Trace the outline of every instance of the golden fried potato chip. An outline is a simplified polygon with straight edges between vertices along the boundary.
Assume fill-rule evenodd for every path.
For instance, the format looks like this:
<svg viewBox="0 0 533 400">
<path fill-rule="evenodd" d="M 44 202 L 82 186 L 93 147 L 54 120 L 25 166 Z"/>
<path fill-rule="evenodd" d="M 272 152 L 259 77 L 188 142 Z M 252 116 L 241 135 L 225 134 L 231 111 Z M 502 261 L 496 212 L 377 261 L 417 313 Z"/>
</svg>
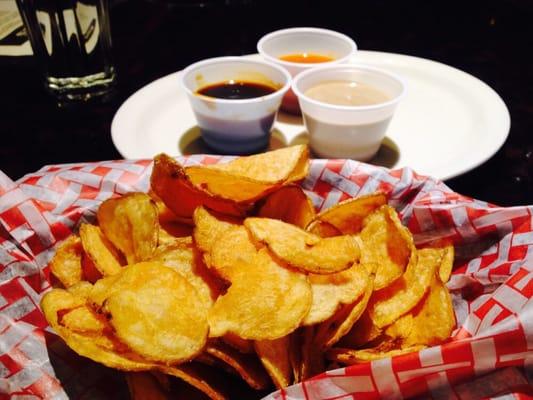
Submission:
<svg viewBox="0 0 533 400">
<path fill-rule="evenodd" d="M 182 365 L 169 367 L 159 366 L 158 370 L 164 373 L 178 378 L 204 393 L 210 400 L 229 400 L 230 396 L 227 389 L 226 380 L 220 375 L 216 369 L 194 362 L 190 362 Z"/>
<path fill-rule="evenodd" d="M 404 334 L 405 338 L 401 346 L 427 345 L 430 346 L 437 345 L 449 338 L 455 326 L 455 318 L 452 301 L 448 290 L 440 280 L 435 279 L 432 284 L 429 293 L 418 310 L 401 318 L 401 320 L 408 316 L 411 316 L 411 329 L 408 334 Z"/>
<path fill-rule="evenodd" d="M 308 272 L 323 274 L 327 274 L 344 270 L 348 268 L 359 259 L 359 247 L 353 237 L 348 235 L 329 238 L 321 238 L 297 227 L 278 220 L 273 219 L 252 217 L 245 220 L 244 224 L 256 241 L 266 244 L 275 255 L 292 267 Z"/>
<path fill-rule="evenodd" d="M 102 334 L 105 328 L 108 326 L 104 318 L 95 313 L 90 307 L 83 305 L 60 314 L 59 319 L 59 323 L 71 331 L 86 334 L 93 334 L 95 333 Z"/>
<path fill-rule="evenodd" d="M 190 241 L 184 240 L 179 241 L 175 241 L 169 244 L 158 247 L 150 261 L 155 261 L 173 269 L 184 277 L 196 290 L 201 300 L 205 303 L 205 307 L 208 308 L 212 305 L 222 290 L 222 285 L 207 268 L 203 262 L 200 254 Z"/>
<path fill-rule="evenodd" d="M 206 304 L 200 299 L 196 290 L 182 275 L 158 262 L 144 262 L 125 267 L 123 275 L 128 284 L 120 283 L 121 276 L 116 282 L 121 288 L 111 293 L 106 299 L 102 310 L 110 316 L 110 322 L 117 337 L 134 351 L 146 359 L 170 364 L 189 360 L 202 351 L 206 341 L 208 332 Z"/>
<path fill-rule="evenodd" d="M 236 219 L 225 217 L 207 210 L 203 207 L 198 207 L 194 212 L 193 219 L 195 226 L 193 235 L 195 243 L 202 252 L 210 253 L 214 244 L 216 243 L 218 239 L 235 226 L 239 225 L 240 221 Z"/>
<path fill-rule="evenodd" d="M 382 334 L 382 330 L 376 327 L 369 315 L 366 309 L 361 316 L 352 327 L 349 332 L 340 339 L 338 343 L 338 347 L 349 348 L 358 348 L 370 342 L 378 337 Z"/>
<path fill-rule="evenodd" d="M 79 230 L 80 237 L 82 244 L 84 250 L 93 263 L 96 268 L 102 276 L 114 275 L 120 272 L 122 263 L 120 255 L 118 251 L 108 239 L 103 234 L 98 226 L 82 223 Z"/>
<path fill-rule="evenodd" d="M 126 257 L 128 264 L 131 264 L 149 259 L 157 246 L 159 229 L 158 224 L 157 208 L 149 196 L 143 193 L 131 193 L 119 198 L 106 200 L 100 206 L 97 213 L 99 225 L 105 235 Z"/>
<path fill-rule="evenodd" d="M 213 246 L 209 257 L 210 269 L 216 272 L 218 276 L 230 282 L 234 280 L 234 275 L 247 270 L 249 265 L 254 262 L 257 252 L 256 248 L 250 238 L 247 229 L 243 226 L 235 226 L 220 237 Z"/>
<path fill-rule="evenodd" d="M 80 355 L 91 359 L 108 367 L 126 371 L 138 371 L 154 369 L 157 365 L 147 361 L 143 361 L 139 358 L 136 359 L 128 358 L 128 353 L 120 353 L 100 345 L 98 339 L 103 337 L 87 336 L 74 332 L 59 324 L 58 315 L 61 311 L 85 305 L 83 299 L 78 298 L 65 290 L 59 289 L 54 289 L 44 295 L 41 301 L 41 308 L 47 321 L 54 330 L 66 343 L 75 352 Z"/>
<path fill-rule="evenodd" d="M 361 263 L 367 264 L 374 263 L 378 265 L 374 284 L 375 289 L 378 290 L 387 286 L 402 276 L 409 261 L 411 254 L 415 248 L 412 236 L 408 229 L 402 225 L 395 210 L 391 207 L 385 205 L 365 219 L 363 224 L 364 226 L 360 234 L 360 238 L 362 242 L 361 257 Z"/>
<path fill-rule="evenodd" d="M 356 234 L 361 231 L 364 219 L 378 208 L 387 203 L 387 198 L 385 194 L 381 193 L 372 194 L 346 200 L 337 204 L 332 207 L 321 212 L 316 216 L 315 221 L 319 221 L 327 223 L 334 227 L 342 234 Z"/>
<path fill-rule="evenodd" d="M 181 165 L 172 158 L 165 154 L 160 154 L 154 158 L 154 165 L 151 177 L 151 186 L 153 191 L 158 195 L 168 208 L 179 217 L 190 218 L 197 207 L 203 206 L 226 215 L 243 216 L 252 204 L 239 204 L 235 201 L 226 199 L 210 194 L 202 188 L 196 186 L 192 183 Z"/>
<path fill-rule="evenodd" d="M 426 248 L 412 253 L 408 267 L 402 277 L 391 285 L 374 293 L 368 306 L 370 316 L 377 327 L 381 328 L 391 324 L 403 315 L 407 313 L 416 306 L 428 291 L 435 273 L 441 262 L 442 254 L 438 249 Z"/>
<path fill-rule="evenodd" d="M 248 354 L 252 354 L 255 352 L 254 348 L 253 341 L 248 340 L 240 338 L 239 336 L 232 333 L 228 333 L 221 337 L 222 341 L 242 353 Z"/>
<path fill-rule="evenodd" d="M 274 340 L 270 340 L 254 341 L 254 347 L 259 358 L 278 389 L 284 388 L 292 384 L 292 369 L 289 357 L 289 349 L 290 339 L 288 335 Z"/>
<path fill-rule="evenodd" d="M 311 288 L 304 275 L 289 270 L 279 265 L 272 258 L 266 249 L 262 249 L 257 254 L 253 263 L 249 265 L 245 272 L 236 276 L 226 294 L 219 297 L 209 312 L 210 337 L 219 337 L 229 332 L 235 333 L 242 338 L 254 340 L 271 340 L 279 338 L 288 334 L 296 329 L 310 309 L 312 298 Z"/>
<path fill-rule="evenodd" d="M 120 277 L 120 275 L 115 275 L 99 279 L 92 285 L 91 289 L 88 293 L 87 300 L 90 305 L 96 309 L 100 309 L 104 302 L 110 294 L 114 291 L 119 289 L 119 287 L 114 285 Z"/>
<path fill-rule="evenodd" d="M 443 284 L 449 281 L 452 272 L 454 261 L 455 252 L 453 245 L 448 245 L 442 249 L 444 253 L 438 272 L 439 278 Z"/>
<path fill-rule="evenodd" d="M 208 167 L 211 168 L 221 170 L 237 175 L 258 180 L 267 183 L 279 183 L 284 182 L 288 183 L 300 180 L 307 176 L 309 169 L 309 152 L 306 145 L 297 145 L 246 157 L 239 157 L 226 164 L 218 164 Z"/>
<path fill-rule="evenodd" d="M 312 325 L 324 321 L 334 315 L 338 308 L 342 305 L 351 304 L 361 296 L 368 286 L 368 271 L 361 264 L 354 264 L 353 266 L 343 271 L 326 275 L 309 274 L 308 278 L 313 294 L 312 306 L 309 312 L 303 321 L 303 325 Z"/>
<path fill-rule="evenodd" d="M 148 372 L 129 372 L 125 374 L 131 400 L 168 400 L 169 398 L 168 393 L 166 393 L 152 373 Z"/>
<path fill-rule="evenodd" d="M 384 358 L 397 356 L 419 351 L 425 348 L 427 346 L 419 345 L 414 346 L 394 349 L 386 351 L 383 351 L 378 348 L 364 349 L 356 350 L 352 349 L 336 348 L 330 349 L 326 354 L 326 356 L 329 360 L 338 362 L 347 365 L 351 365 L 368 362 Z"/>
<path fill-rule="evenodd" d="M 257 390 L 267 389 L 270 385 L 270 380 L 268 375 L 255 355 L 247 354 L 242 353 L 223 343 L 218 343 L 214 342 L 207 345 L 205 351 L 210 355 L 225 363 L 235 370 L 242 379 L 251 387 Z"/>
<path fill-rule="evenodd" d="M 288 185 L 280 188 L 266 197 L 261 203 L 258 208 L 257 215 L 259 217 L 277 219 L 297 226 L 303 229 L 312 221 L 316 214 L 315 209 L 310 199 L 300 187 L 295 185 Z"/>
<path fill-rule="evenodd" d="M 323 238 L 331 237 L 336 236 L 340 236 L 343 234 L 339 230 L 329 223 L 314 219 L 307 225 L 306 230 L 307 231 Z"/>
<path fill-rule="evenodd" d="M 316 334 L 316 343 L 322 347 L 331 347 L 341 339 L 344 335 L 348 333 L 353 326 L 361 316 L 367 307 L 373 291 L 373 277 L 365 274 L 361 274 L 361 277 L 366 277 L 366 280 L 364 292 L 354 303 L 343 306 L 330 318 L 319 325 Z"/>
<path fill-rule="evenodd" d="M 67 288 L 81 281 L 83 273 L 82 270 L 81 259 L 83 250 L 80 238 L 74 235 L 70 235 L 67 239 L 60 244 L 55 254 L 50 263 L 50 269 L 52 274 Z"/>
<path fill-rule="evenodd" d="M 88 299 L 93 287 L 93 286 L 90 282 L 86 281 L 81 281 L 71 286 L 67 289 L 70 293 L 77 297 L 84 299 Z"/>
</svg>

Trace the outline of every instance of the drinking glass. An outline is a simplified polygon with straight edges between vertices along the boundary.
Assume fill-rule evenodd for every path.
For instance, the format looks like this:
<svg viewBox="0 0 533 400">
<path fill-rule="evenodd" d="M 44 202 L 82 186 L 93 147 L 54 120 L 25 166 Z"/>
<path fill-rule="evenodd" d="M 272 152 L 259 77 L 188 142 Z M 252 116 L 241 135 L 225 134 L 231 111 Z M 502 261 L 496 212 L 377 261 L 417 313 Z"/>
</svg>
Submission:
<svg viewBox="0 0 533 400">
<path fill-rule="evenodd" d="M 111 57 L 111 41 L 108 6 L 108 0 L 16 0 L 32 46 L 33 52 L 43 72 L 45 88 L 61 102 L 84 101 L 110 93 L 115 81 L 115 71 Z"/>
</svg>

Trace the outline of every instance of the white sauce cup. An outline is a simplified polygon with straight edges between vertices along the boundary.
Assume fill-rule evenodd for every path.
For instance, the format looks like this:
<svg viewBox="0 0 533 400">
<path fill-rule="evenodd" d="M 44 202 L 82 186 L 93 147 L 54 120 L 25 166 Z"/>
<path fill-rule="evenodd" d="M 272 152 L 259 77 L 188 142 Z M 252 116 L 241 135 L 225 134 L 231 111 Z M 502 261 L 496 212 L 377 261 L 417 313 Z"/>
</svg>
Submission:
<svg viewBox="0 0 533 400">
<path fill-rule="evenodd" d="M 305 125 L 309 135 L 310 147 L 316 155 L 326 158 L 349 158 L 367 162 L 375 155 L 379 148 L 398 103 L 405 94 L 406 88 L 404 81 L 396 75 L 374 67 L 351 65 L 335 65 L 306 71 L 298 75 L 293 81 L 292 88 L 298 99 L 302 112 Z M 379 104 L 354 106 L 337 105 L 319 101 L 308 97 L 304 94 L 309 88 L 328 81 L 352 81 L 366 84 L 380 90 L 390 99 Z"/>
<path fill-rule="evenodd" d="M 205 142 L 216 151 L 227 154 L 247 154 L 263 150 L 268 146 L 271 134 L 271 130 L 283 97 L 290 87 L 291 77 L 285 69 L 267 62 L 244 59 L 240 57 L 220 57 L 201 61 L 193 64 L 184 69 L 181 80 L 181 85 L 186 92 Z M 267 85 L 278 89 L 274 92 L 264 96 L 247 99 L 222 99 L 202 95 L 196 92 L 207 86 L 230 81 L 231 80 L 253 82 Z"/>
<path fill-rule="evenodd" d="M 260 55 L 267 61 L 284 68 L 294 77 L 302 72 L 318 66 L 324 66 L 337 64 L 347 62 L 355 53 L 357 49 L 356 43 L 348 36 L 335 31 L 317 28 L 302 27 L 300 28 L 294 28 L 284 29 L 272 32 L 262 37 L 257 44 L 257 49 Z M 281 60 L 280 56 L 299 54 L 304 53 L 312 53 L 333 58 L 334 60 L 320 63 L 300 63 Z M 299 114 L 298 102 L 291 90 L 285 96 L 282 105 L 282 109 L 292 113 Z"/>
</svg>

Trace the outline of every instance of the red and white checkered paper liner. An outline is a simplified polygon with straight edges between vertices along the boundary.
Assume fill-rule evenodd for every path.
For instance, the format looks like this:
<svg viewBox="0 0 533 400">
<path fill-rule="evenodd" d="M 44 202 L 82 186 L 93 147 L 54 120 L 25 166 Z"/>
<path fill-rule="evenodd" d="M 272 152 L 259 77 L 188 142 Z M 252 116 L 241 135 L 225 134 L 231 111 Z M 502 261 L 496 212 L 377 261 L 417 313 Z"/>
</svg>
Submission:
<svg viewBox="0 0 533 400">
<path fill-rule="evenodd" d="M 325 209 L 344 199 L 381 190 L 388 193 L 391 204 L 399 211 L 403 221 L 414 234 L 418 246 L 443 238 L 452 239 L 456 246 L 457 258 L 453 275 L 448 285 L 452 294 L 458 326 L 449 342 L 419 352 L 327 372 L 308 381 L 270 395 L 268 399 L 358 399 L 423 397 L 436 399 L 527 398 L 533 393 L 533 206 L 502 208 L 456 194 L 441 182 L 417 174 L 408 168 L 391 171 L 352 161 L 334 160 L 314 160 L 311 165 L 311 174 L 302 184 L 318 209 Z M 74 355 L 64 347 L 48 326 L 39 308 L 40 297 L 50 287 L 48 263 L 58 242 L 64 239 L 83 221 L 92 221 L 100 203 L 110 197 L 133 191 L 147 191 L 152 164 L 150 160 L 48 166 L 14 183 L 0 172 L 0 398 L 26 399 L 45 398 L 114 398 L 113 372 Z M 224 157 L 192 156 L 180 159 L 184 164 L 212 163 L 227 161 Z"/>
</svg>

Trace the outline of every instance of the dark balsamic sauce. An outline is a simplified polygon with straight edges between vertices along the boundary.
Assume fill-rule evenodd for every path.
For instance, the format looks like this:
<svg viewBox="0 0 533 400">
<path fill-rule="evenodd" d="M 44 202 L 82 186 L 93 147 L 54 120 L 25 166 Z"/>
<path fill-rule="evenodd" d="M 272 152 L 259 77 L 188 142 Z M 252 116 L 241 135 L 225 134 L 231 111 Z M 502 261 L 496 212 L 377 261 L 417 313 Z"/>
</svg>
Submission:
<svg viewBox="0 0 533 400">
<path fill-rule="evenodd" d="M 238 100 L 255 98 L 265 96 L 274 92 L 278 89 L 261 83 L 242 81 L 235 81 L 231 80 L 226 82 L 218 83 L 206 86 L 198 90 L 197 93 L 205 96 L 222 99 Z"/>
</svg>

